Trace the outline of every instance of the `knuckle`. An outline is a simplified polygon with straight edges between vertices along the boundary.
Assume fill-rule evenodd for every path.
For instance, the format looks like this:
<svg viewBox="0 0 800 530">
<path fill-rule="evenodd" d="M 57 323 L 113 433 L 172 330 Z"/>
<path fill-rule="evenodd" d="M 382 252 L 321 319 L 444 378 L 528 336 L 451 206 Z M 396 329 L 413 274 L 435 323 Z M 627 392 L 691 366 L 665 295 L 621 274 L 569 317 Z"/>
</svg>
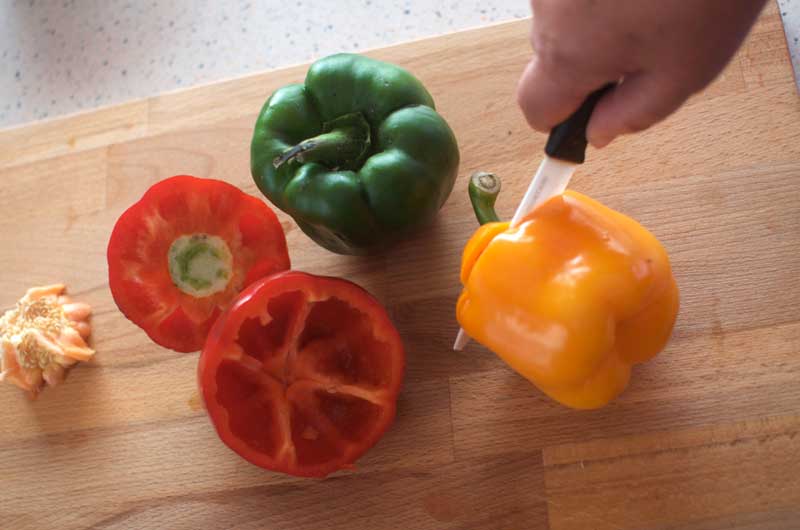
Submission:
<svg viewBox="0 0 800 530">
<path fill-rule="evenodd" d="M 522 81 L 518 85 L 516 91 L 516 99 L 517 103 L 521 109 L 527 113 L 527 111 L 529 104 L 529 98 L 528 94 L 530 89 L 527 82 Z"/>
<path fill-rule="evenodd" d="M 556 44 L 548 43 L 547 45 L 534 46 L 534 52 L 540 68 L 542 72 L 550 75 L 562 73 L 571 69 L 573 65 L 572 59 L 561 47 Z"/>
</svg>

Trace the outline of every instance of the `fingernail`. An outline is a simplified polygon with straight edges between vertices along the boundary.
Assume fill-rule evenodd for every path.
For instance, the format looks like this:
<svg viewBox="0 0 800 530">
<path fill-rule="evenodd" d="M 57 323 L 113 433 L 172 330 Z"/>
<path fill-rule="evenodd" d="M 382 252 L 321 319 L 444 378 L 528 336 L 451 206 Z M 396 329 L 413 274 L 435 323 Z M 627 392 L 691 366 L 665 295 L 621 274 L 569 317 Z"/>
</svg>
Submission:
<svg viewBox="0 0 800 530">
<path fill-rule="evenodd" d="M 595 148 L 599 149 L 607 146 L 613 139 L 613 137 L 594 136 L 588 139 L 589 143 Z"/>
</svg>

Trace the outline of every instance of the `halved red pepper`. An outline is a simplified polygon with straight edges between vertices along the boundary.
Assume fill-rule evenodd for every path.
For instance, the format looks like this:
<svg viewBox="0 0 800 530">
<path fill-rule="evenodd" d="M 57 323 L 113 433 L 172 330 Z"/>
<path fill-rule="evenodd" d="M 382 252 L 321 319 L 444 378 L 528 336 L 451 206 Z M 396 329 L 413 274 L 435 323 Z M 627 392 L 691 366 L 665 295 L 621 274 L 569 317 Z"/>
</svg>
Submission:
<svg viewBox="0 0 800 530">
<path fill-rule="evenodd" d="M 243 292 L 212 328 L 200 358 L 198 370 L 199 385 L 210 419 L 223 442 L 245 459 L 263 468 L 299 476 L 322 477 L 340 469 L 352 467 L 352 463 L 377 442 L 393 420 L 404 369 L 404 351 L 401 339 L 382 306 L 363 289 L 348 281 L 290 271 L 257 281 Z"/>
<path fill-rule="evenodd" d="M 284 233 L 274 212 L 263 202 L 222 181 L 184 176 L 175 176 L 155 184 L 118 219 L 110 238 L 107 252 L 110 288 L 115 301 L 124 315 L 140 327 L 158 344 L 177 351 L 187 352 L 200 350 L 212 324 L 243 288 L 260 278 L 290 268 L 290 263 Z"/>
</svg>

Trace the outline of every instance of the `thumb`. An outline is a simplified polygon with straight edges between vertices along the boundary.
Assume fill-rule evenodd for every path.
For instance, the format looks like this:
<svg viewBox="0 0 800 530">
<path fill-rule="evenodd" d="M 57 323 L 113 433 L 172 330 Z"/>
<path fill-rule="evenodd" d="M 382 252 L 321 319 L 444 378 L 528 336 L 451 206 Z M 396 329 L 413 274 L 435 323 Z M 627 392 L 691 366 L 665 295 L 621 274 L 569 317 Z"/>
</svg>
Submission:
<svg viewBox="0 0 800 530">
<path fill-rule="evenodd" d="M 691 91 L 676 84 L 673 79 L 646 72 L 639 72 L 625 77 L 620 84 L 602 98 L 595 108 L 587 128 L 587 138 L 594 147 L 604 147 L 619 135 L 641 131 L 666 118 L 680 107 L 691 96 Z"/>
<path fill-rule="evenodd" d="M 526 119 L 531 127 L 541 132 L 549 132 L 553 127 L 567 118 L 579 107 L 588 94 L 602 84 L 602 80 L 597 80 L 588 76 L 571 75 L 569 66 L 550 67 L 546 61 L 534 56 L 525 69 L 520 79 L 517 89 L 517 97 L 518 103 Z"/>
</svg>

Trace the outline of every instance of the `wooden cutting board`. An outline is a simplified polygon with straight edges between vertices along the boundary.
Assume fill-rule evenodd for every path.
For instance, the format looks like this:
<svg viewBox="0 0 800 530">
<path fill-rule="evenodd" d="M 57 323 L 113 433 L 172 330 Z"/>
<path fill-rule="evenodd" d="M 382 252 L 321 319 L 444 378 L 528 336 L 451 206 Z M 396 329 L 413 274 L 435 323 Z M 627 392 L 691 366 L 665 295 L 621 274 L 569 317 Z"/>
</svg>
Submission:
<svg viewBox="0 0 800 530">
<path fill-rule="evenodd" d="M 545 136 L 529 131 L 514 102 L 515 82 L 529 54 L 525 20 L 369 52 L 409 68 L 428 86 L 459 140 L 463 160 L 456 188 L 431 230 L 385 255 L 366 259 L 332 255 L 313 244 L 282 214 L 295 268 L 352 279 L 374 293 L 388 308 L 408 347 L 408 366 L 396 424 L 352 473 L 341 473 L 325 481 L 303 480 L 266 472 L 239 459 L 219 441 L 199 404 L 195 382 L 196 354 L 177 354 L 155 346 L 117 311 L 108 290 L 105 249 L 114 220 L 154 182 L 177 173 L 225 179 L 256 195 L 248 170 L 249 139 L 256 115 L 265 98 L 281 85 L 302 80 L 306 66 L 259 74 L 0 133 L 0 307 L 10 307 L 28 286 L 64 281 L 77 298 L 94 305 L 96 361 L 73 370 L 67 382 L 30 403 L 15 387 L 0 384 L 0 529 L 45 529 L 397 529 L 776 529 L 800 527 L 800 110 L 778 14 L 772 3 L 722 78 L 665 123 L 595 153 L 574 179 L 574 187 L 639 220 L 661 238 L 670 253 L 682 296 L 681 314 L 670 346 L 655 360 L 637 369 L 627 393 L 601 411 L 579 412 L 554 404 L 478 344 L 452 353 L 460 251 L 476 225 L 466 197 L 467 178 L 476 169 L 494 170 L 506 180 L 499 211 L 510 216 L 540 158 Z"/>
</svg>

